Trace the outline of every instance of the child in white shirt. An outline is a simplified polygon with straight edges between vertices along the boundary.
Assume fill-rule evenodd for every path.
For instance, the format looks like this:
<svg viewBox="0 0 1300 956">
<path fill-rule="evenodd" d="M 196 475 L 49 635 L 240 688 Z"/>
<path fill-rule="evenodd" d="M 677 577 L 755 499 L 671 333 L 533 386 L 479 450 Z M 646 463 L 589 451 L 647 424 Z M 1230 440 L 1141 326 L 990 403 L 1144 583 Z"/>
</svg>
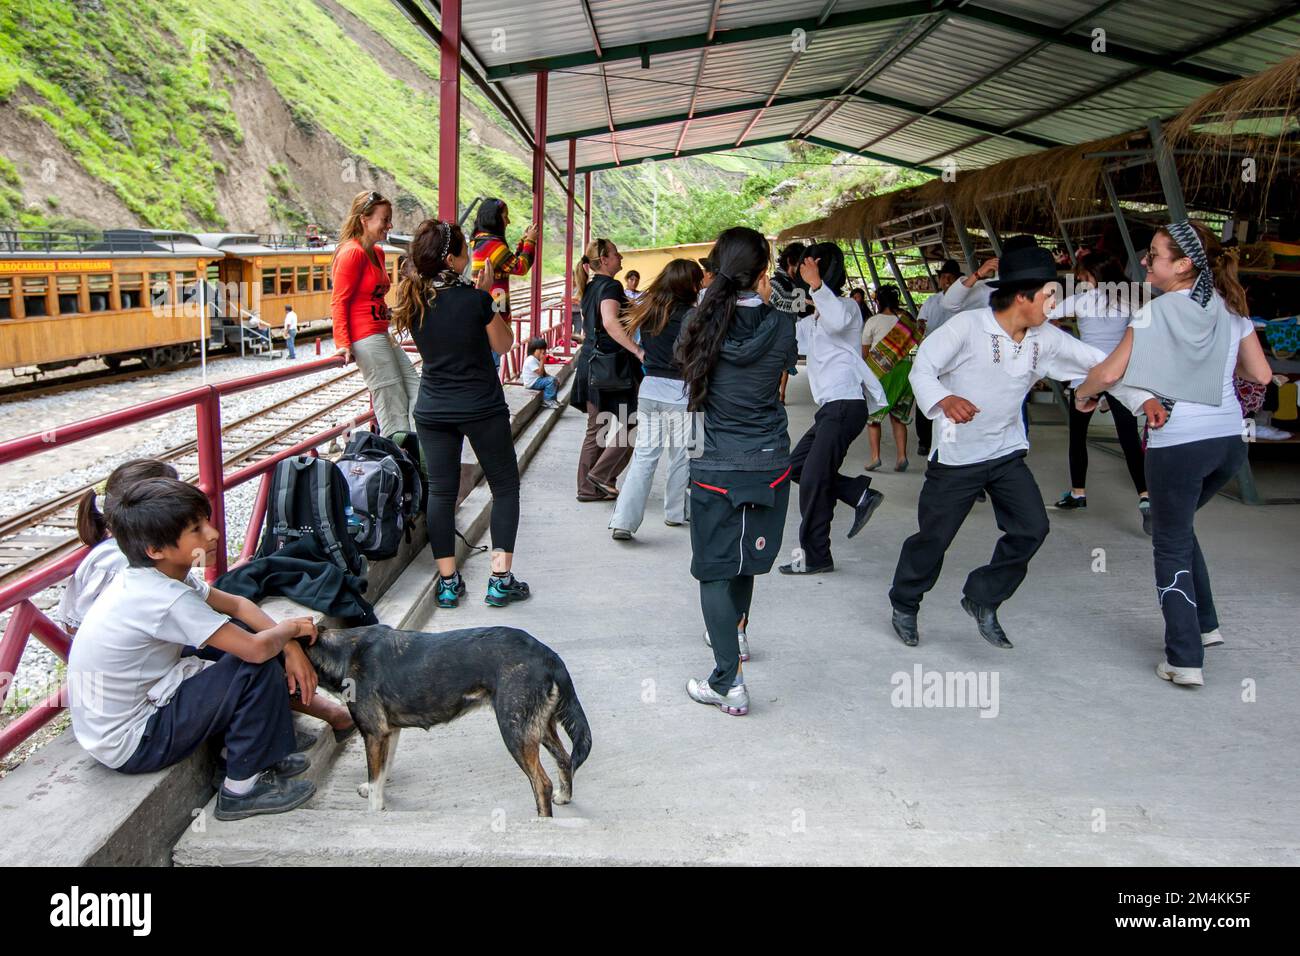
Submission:
<svg viewBox="0 0 1300 956">
<path fill-rule="evenodd" d="M 521 372 L 521 382 L 527 388 L 543 392 L 543 407 L 558 408 L 559 404 L 556 398 L 558 390 L 558 381 L 552 376 L 546 374 L 546 343 L 543 338 L 537 337 L 529 341 L 529 353 L 524 362 Z"/>
</svg>

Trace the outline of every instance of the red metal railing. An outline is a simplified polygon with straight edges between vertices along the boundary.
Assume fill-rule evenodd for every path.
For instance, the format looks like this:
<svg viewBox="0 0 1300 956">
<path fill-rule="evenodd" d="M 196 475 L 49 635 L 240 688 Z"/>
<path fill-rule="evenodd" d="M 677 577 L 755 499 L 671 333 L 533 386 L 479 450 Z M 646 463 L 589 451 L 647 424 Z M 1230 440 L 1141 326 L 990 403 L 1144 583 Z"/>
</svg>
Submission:
<svg viewBox="0 0 1300 956">
<path fill-rule="evenodd" d="M 193 406 L 196 414 L 199 472 L 197 484 L 212 504 L 212 523 L 226 541 L 225 492 L 257 479 L 261 480 L 236 566 L 250 560 L 257 549 L 264 521 L 272 471 L 281 460 L 303 454 L 317 455 L 318 449 L 335 437 L 374 421 L 374 412 L 310 436 L 290 448 L 226 475 L 223 470 L 221 397 L 343 366 L 341 357 L 336 356 L 198 388 L 53 429 L 0 443 L 0 466 Z M 72 638 L 32 603 L 33 597 L 72 574 L 89 549 L 83 546 L 0 589 L 0 613 L 13 610 L 0 642 L 0 708 L 4 704 L 29 638 L 34 636 L 66 662 Z M 567 351 L 569 327 L 565 322 L 561 302 L 542 309 L 544 325 L 537 333 L 528 313 L 512 318 L 516 342 L 501 360 L 502 381 L 517 379 L 526 355 L 527 339 L 535 334 L 547 339 L 548 351 Z M 66 685 L 0 730 L 0 758 L 7 754 L 52 719 L 67 705 Z M 210 581 L 227 571 L 227 549 L 220 548 L 216 565 L 204 570 Z"/>
<path fill-rule="evenodd" d="M 212 503 L 212 523 L 225 540 L 225 492 L 260 477 L 262 482 L 237 564 L 248 560 L 255 551 L 264 517 L 271 473 L 280 460 L 300 454 L 314 454 L 321 445 L 374 419 L 373 413 L 318 433 L 270 457 L 226 475 L 223 470 L 221 439 L 221 397 L 343 366 L 341 357 L 336 356 L 189 390 L 171 396 L 46 431 L 0 443 L 0 466 L 193 406 L 196 412 L 199 471 L 197 485 Z M 65 661 L 72 639 L 33 604 L 31 598 L 73 573 L 89 549 L 83 546 L 0 589 L 0 613 L 13 610 L 0 642 L 0 707 L 5 701 L 29 637 L 34 636 Z M 66 686 L 23 714 L 0 732 L 0 757 L 6 754 L 59 713 L 66 704 Z M 220 548 L 215 566 L 204 569 L 209 581 L 227 570 L 226 548 Z"/>
</svg>

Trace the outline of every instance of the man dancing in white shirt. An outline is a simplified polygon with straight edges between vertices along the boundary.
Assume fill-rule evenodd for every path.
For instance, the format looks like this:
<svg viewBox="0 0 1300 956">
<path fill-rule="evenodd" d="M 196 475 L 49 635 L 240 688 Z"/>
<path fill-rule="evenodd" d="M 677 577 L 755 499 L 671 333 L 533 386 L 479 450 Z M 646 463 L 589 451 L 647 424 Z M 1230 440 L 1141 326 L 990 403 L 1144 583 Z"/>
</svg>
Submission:
<svg viewBox="0 0 1300 956">
<path fill-rule="evenodd" d="M 1038 378 L 1068 379 L 1084 374 L 1105 357 L 1101 351 L 1044 322 L 1056 296 L 1056 266 L 1050 251 L 1028 246 L 1006 252 L 999 264 L 999 279 L 991 284 L 990 307 L 961 312 L 923 340 L 909 376 L 919 411 L 935 420 L 934 443 L 918 505 L 919 531 L 904 542 L 890 592 L 893 628 L 904 643 L 914 647 L 919 641 L 917 617 L 922 598 L 938 580 L 945 554 L 980 491 L 987 490 L 1001 535 L 990 562 L 968 574 L 961 605 L 976 620 L 981 637 L 996 647 L 1012 647 L 997 618 L 997 608 L 1016 591 L 1050 527 L 1039 488 L 1025 462 L 1028 444 L 1020 406 Z M 1122 386 L 1111 393 L 1136 413 L 1152 395 Z M 1092 400 L 1079 406 L 1084 412 L 1096 403 Z"/>
<path fill-rule="evenodd" d="M 866 474 L 849 478 L 838 473 L 849 448 L 865 428 L 870 411 L 888 404 L 882 387 L 861 356 L 862 314 L 854 300 L 838 295 L 846 280 L 843 253 L 834 243 L 817 243 L 806 251 L 800 265 L 800 277 L 807 283 L 815 311 L 798 319 L 796 329 L 801 352 L 807 355 L 810 389 L 819 407 L 812 425 L 791 452 L 792 480 L 800 485 L 800 547 L 804 559 L 777 568 L 782 574 L 817 574 L 835 570 L 830 547 L 830 527 L 837 501 L 854 508 L 854 520 L 847 537 L 854 538 L 883 500 L 883 494 L 870 488 L 871 480 Z"/>
</svg>

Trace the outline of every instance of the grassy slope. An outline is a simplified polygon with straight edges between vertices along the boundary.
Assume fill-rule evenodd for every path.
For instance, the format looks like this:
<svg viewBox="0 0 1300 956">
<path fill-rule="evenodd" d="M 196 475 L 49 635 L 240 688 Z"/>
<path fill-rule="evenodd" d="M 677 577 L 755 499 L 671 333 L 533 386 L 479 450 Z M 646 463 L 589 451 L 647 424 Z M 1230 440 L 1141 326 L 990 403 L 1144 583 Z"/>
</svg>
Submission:
<svg viewBox="0 0 1300 956">
<path fill-rule="evenodd" d="M 393 175 L 401 190 L 429 209 L 437 205 L 437 102 L 392 77 L 350 38 L 314 0 L 82 0 L 8 0 L 0 10 L 0 101 L 25 84 L 40 98 L 22 109 L 46 123 L 83 166 L 117 193 L 142 223 L 158 227 L 225 226 L 216 212 L 216 165 L 207 138 L 219 135 L 237 143 L 242 135 L 225 91 L 213 84 L 241 47 L 257 60 L 304 130 L 324 129 L 362 160 Z M 865 166 L 828 166 L 829 150 L 805 153 L 813 165 L 788 165 L 792 152 L 783 146 L 761 146 L 726 155 L 694 157 L 648 169 L 640 166 L 597 173 L 594 229 L 626 246 L 651 244 L 652 176 L 660 181 L 658 242 L 707 238 L 721 223 L 744 222 L 770 233 L 821 213 L 825 205 L 855 190 L 880 184 L 881 170 Z M 530 208 L 528 164 L 517 155 L 480 145 L 461 150 L 461 196 L 500 195 L 520 211 Z M 437 49 L 386 0 L 339 0 L 433 80 L 438 76 Z M 55 219 L 46 209 L 21 209 L 14 167 L 0 158 L 0 220 L 37 228 Z M 505 130 L 504 120 L 478 90 L 465 83 L 463 95 Z M 265 171 L 286 196 L 293 192 L 283 169 Z M 552 269 L 562 260 L 562 250 L 552 242 L 545 259 Z M 547 225 L 557 226 L 563 206 L 553 198 Z M 303 215 L 286 207 L 284 217 Z"/>
</svg>

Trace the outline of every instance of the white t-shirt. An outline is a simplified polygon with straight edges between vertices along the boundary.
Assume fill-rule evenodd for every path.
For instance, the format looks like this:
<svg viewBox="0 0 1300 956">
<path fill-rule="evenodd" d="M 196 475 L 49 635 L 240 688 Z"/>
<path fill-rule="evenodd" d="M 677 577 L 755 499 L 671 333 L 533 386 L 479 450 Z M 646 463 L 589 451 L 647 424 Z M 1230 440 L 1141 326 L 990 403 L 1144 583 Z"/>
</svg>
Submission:
<svg viewBox="0 0 1300 956">
<path fill-rule="evenodd" d="M 251 329 L 257 330 L 261 328 L 263 324 L 260 318 L 257 314 L 252 314 L 248 320 L 248 324 Z"/>
<path fill-rule="evenodd" d="M 1256 333 L 1250 319 L 1232 315 L 1233 326 L 1226 358 L 1222 384 L 1222 398 L 1219 407 L 1188 401 L 1177 401 L 1163 428 L 1148 430 L 1148 448 L 1163 448 L 1202 440 L 1243 435 L 1244 427 L 1242 410 L 1236 394 L 1234 378 L 1241 340 Z"/>
<path fill-rule="evenodd" d="M 199 648 L 230 619 L 205 603 L 210 587 L 193 571 L 185 581 L 174 580 L 153 568 L 127 567 L 118 573 L 89 610 L 73 642 L 68 661 L 68 681 L 73 730 L 80 745 L 109 769 L 124 765 L 138 747 L 151 714 L 169 702 L 183 680 L 201 671 L 212 662 L 180 655 L 186 647 Z"/>
<path fill-rule="evenodd" d="M 869 350 L 888 334 L 898 322 L 898 316 L 884 313 L 877 313 L 868 317 L 864 324 L 862 334 L 862 344 Z"/>
<path fill-rule="evenodd" d="M 538 359 L 534 355 L 530 354 L 525 359 L 521 372 L 521 378 L 522 384 L 526 387 L 531 387 L 543 373 L 542 366 Z"/>
<path fill-rule="evenodd" d="M 296 333 L 298 326 L 298 318 L 297 313 L 291 310 L 286 313 L 283 328 L 286 333 Z"/>
<path fill-rule="evenodd" d="M 1049 320 L 1072 316 L 1077 318 L 1080 339 L 1107 355 L 1113 352 L 1122 339 L 1132 317 L 1129 309 L 1105 294 L 1103 290 L 1092 288 L 1077 293 L 1065 299 L 1047 313 Z M 1076 388 L 1084 379 L 1078 379 L 1069 383 Z"/>
<path fill-rule="evenodd" d="M 56 620 L 69 629 L 80 628 L 85 617 L 96 599 L 118 574 L 128 566 L 127 560 L 114 539 L 109 538 L 91 549 L 68 581 L 54 616 Z"/>
<path fill-rule="evenodd" d="M 800 352 L 808 356 L 809 382 L 813 397 L 819 406 L 838 400 L 854 400 L 867 398 L 869 409 L 873 411 L 887 404 L 883 390 L 861 355 L 863 321 L 861 311 L 851 298 L 837 296 L 824 282 L 811 296 L 817 311 L 797 320 L 796 331 Z"/>
</svg>

